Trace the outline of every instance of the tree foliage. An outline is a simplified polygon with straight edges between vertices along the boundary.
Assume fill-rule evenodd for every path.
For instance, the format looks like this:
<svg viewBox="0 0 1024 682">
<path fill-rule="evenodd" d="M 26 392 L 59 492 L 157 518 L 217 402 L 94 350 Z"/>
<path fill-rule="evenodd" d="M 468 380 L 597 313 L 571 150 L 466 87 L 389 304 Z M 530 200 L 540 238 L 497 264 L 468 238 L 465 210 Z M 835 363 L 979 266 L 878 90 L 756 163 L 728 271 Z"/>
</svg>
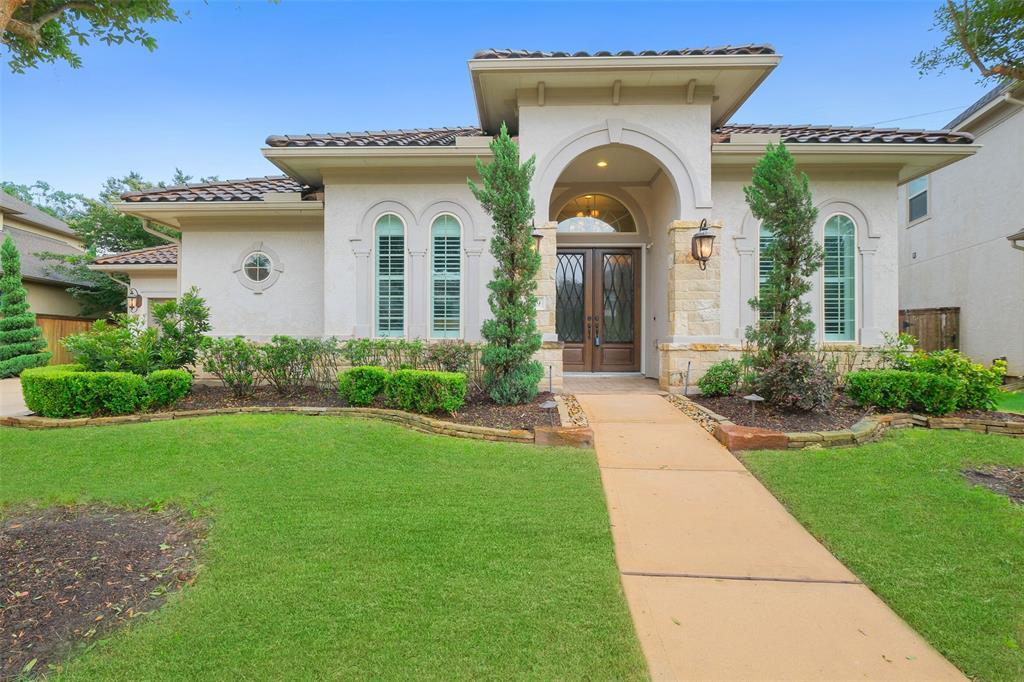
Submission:
<svg viewBox="0 0 1024 682">
<path fill-rule="evenodd" d="M 784 144 L 768 146 L 765 154 L 754 167 L 752 184 L 743 189 L 753 216 L 775 237 L 759 256 L 773 264 L 766 282 L 760 287 L 759 294 L 748 303 L 760 313 L 758 323 L 746 329 L 747 340 L 757 345 L 755 364 L 761 368 L 768 367 L 780 357 L 810 351 L 815 326 L 810 317 L 811 306 L 801 299 L 812 290 L 811 276 L 820 268 L 824 255 L 823 248 L 814 238 L 813 229 L 818 213 L 813 204 L 806 174 L 796 172 L 794 159 Z"/>
<path fill-rule="evenodd" d="M 532 157 L 521 165 L 518 146 L 503 123 L 499 135 L 490 143 L 493 159 L 489 165 L 477 160 L 477 171 L 482 180 L 482 187 L 469 180 L 470 189 L 494 222 L 490 248 L 497 264 L 488 287 L 490 291 L 488 299 L 493 317 L 483 323 L 481 332 L 486 342 L 481 354 L 485 388 L 495 403 L 508 404 L 528 402 L 536 395 L 544 367 L 532 357 L 541 348 L 541 338 L 536 327 L 536 275 L 540 266 L 540 255 L 535 251 L 531 225 L 535 208 L 529 190 L 535 162 Z"/>
<path fill-rule="evenodd" d="M 10 52 L 9 67 L 13 73 L 22 73 L 43 63 L 67 62 L 72 68 L 80 68 L 83 62 L 75 49 L 97 40 L 110 46 L 136 42 L 152 52 L 156 47 L 156 41 L 146 28 L 148 24 L 180 21 L 169 0 L 0 0 L 0 28 L 3 32 L 2 40 Z"/>
<path fill-rule="evenodd" d="M 35 315 L 30 312 L 26 291 L 21 278 L 20 255 L 12 239 L 8 234 L 0 248 L 0 326 L 0 378 L 16 376 L 24 369 L 46 365 L 52 354 L 44 350 L 47 345 L 40 329 L 36 324 Z"/>
<path fill-rule="evenodd" d="M 1024 0 L 964 0 L 959 4 L 953 0 L 948 0 L 935 11 L 933 29 L 945 34 L 940 44 L 917 55 L 913 61 L 922 74 L 933 71 L 941 73 L 949 67 L 963 69 L 977 68 L 982 80 L 993 79 L 1024 81 Z"/>
</svg>

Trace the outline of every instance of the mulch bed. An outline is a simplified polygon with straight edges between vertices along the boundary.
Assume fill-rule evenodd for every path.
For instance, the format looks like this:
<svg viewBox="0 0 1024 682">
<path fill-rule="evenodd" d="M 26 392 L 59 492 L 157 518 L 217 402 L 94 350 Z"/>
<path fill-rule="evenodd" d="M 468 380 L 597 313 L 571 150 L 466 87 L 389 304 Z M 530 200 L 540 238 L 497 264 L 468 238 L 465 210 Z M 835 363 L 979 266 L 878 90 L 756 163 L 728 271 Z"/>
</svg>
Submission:
<svg viewBox="0 0 1024 682">
<path fill-rule="evenodd" d="M 765 403 L 759 403 L 752 412 L 750 403 L 739 396 L 706 397 L 702 396 L 691 396 L 692 400 L 739 425 L 788 432 L 838 430 L 847 429 L 869 413 L 867 409 L 859 407 L 843 397 L 837 397 L 832 406 L 827 411 L 815 412 L 785 411 Z"/>
<path fill-rule="evenodd" d="M 542 409 L 541 404 L 554 398 L 551 393 L 540 393 L 532 402 L 525 405 L 498 405 L 477 389 L 470 389 L 465 406 L 455 415 L 440 414 L 430 415 L 434 418 L 464 424 L 504 429 L 522 429 L 532 431 L 538 426 L 559 426 L 558 409 Z M 284 397 L 279 395 L 270 387 L 258 387 L 252 396 L 241 399 L 235 398 L 228 389 L 220 385 L 196 384 L 188 395 L 175 406 L 173 410 L 191 410 L 257 406 L 272 407 L 304 406 L 311 407 L 347 407 L 348 403 L 332 391 L 322 392 L 312 387 L 307 387 L 294 396 Z M 387 408 L 382 399 L 378 399 L 375 407 Z"/>
<path fill-rule="evenodd" d="M 973 410 L 971 411 L 961 411 L 945 416 L 950 417 L 976 419 L 1024 422 L 1024 414 L 990 411 L 985 411 Z"/>
<path fill-rule="evenodd" d="M 94 506 L 15 510 L 0 523 L 0 681 L 51 671 L 65 656 L 88 646 L 111 630 L 161 606 L 168 593 L 194 581 L 196 568 L 195 554 L 202 537 L 202 525 L 177 513 L 134 511 Z"/>
<path fill-rule="evenodd" d="M 966 479 L 976 485 L 980 485 L 998 494 L 1006 496 L 1013 502 L 1024 505 L 1024 469 L 1001 466 L 992 466 L 981 469 L 967 469 L 961 472 Z"/>
</svg>

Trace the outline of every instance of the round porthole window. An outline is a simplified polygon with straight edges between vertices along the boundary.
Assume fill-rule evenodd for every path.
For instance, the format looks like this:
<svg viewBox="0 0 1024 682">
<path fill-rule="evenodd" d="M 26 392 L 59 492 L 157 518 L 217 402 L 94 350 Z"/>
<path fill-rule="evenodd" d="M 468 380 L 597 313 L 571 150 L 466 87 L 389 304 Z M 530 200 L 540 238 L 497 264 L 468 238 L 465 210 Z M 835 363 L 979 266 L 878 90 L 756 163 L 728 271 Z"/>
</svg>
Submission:
<svg viewBox="0 0 1024 682">
<path fill-rule="evenodd" d="M 246 278 L 255 283 L 262 283 L 269 279 L 273 270 L 273 264 L 271 259 L 265 252 L 257 251 L 249 254 L 244 260 L 243 265 L 243 272 Z"/>
</svg>

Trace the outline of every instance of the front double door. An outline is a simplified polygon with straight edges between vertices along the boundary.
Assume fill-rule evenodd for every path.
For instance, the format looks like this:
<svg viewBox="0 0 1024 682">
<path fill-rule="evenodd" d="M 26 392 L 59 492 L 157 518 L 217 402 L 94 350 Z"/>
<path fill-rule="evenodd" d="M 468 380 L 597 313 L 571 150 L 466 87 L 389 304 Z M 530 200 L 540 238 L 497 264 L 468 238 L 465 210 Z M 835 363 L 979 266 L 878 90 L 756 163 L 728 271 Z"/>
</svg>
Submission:
<svg viewBox="0 0 1024 682">
<path fill-rule="evenodd" d="M 556 330 L 560 341 L 564 342 L 563 370 L 567 372 L 603 372 L 618 371 L 631 372 L 640 370 L 640 250 L 630 248 L 593 248 L 559 248 L 557 255 L 556 280 Z"/>
</svg>

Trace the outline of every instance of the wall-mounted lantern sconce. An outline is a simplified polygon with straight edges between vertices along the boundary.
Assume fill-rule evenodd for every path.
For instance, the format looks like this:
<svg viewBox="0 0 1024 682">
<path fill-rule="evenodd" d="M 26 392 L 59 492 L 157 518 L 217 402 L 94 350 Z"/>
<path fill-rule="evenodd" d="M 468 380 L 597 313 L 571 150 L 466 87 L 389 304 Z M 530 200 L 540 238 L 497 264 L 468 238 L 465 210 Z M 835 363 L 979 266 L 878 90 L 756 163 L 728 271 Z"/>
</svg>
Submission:
<svg viewBox="0 0 1024 682">
<path fill-rule="evenodd" d="M 536 228 L 535 221 L 532 225 L 532 230 L 531 235 L 533 239 L 532 247 L 535 252 L 538 252 L 540 247 L 540 243 L 543 238 L 543 232 L 537 228 Z"/>
<path fill-rule="evenodd" d="M 127 300 L 127 305 L 128 311 L 133 313 L 140 309 L 142 305 L 142 298 L 140 293 L 135 288 L 131 288 L 128 293 Z"/>
<path fill-rule="evenodd" d="M 713 245 L 715 237 L 708 228 L 706 219 L 702 219 L 698 231 L 692 236 L 692 256 L 697 262 L 701 271 L 706 270 L 707 263 L 713 252 Z"/>
</svg>

